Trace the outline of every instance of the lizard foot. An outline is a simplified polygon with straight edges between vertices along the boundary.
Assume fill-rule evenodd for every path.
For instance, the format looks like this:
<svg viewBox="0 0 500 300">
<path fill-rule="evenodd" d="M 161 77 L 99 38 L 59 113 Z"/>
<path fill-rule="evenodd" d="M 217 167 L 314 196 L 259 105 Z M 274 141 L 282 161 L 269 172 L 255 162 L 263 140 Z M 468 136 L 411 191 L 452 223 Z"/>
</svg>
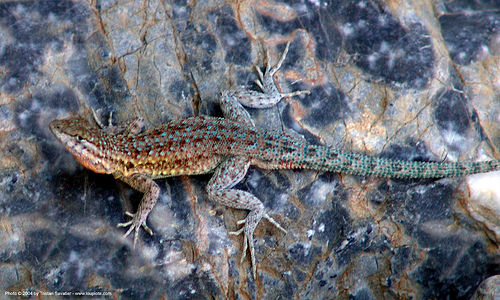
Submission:
<svg viewBox="0 0 500 300">
<path fill-rule="evenodd" d="M 287 232 L 281 225 L 266 213 L 265 213 L 263 217 L 265 218 L 278 228 L 278 229 L 282 231 L 286 234 Z M 229 232 L 229 234 L 234 235 L 238 235 L 242 233 L 244 231 L 245 227 L 243 227 L 238 230 Z M 237 221 L 237 225 L 241 225 L 246 223 L 246 219 L 242 219 L 242 220 Z"/>
<path fill-rule="evenodd" d="M 243 227 L 236 231 L 229 232 L 230 235 L 239 235 L 244 232 L 244 238 L 242 254 L 240 261 L 242 264 L 246 256 L 246 252 L 248 247 L 250 250 L 251 262 L 253 278 L 256 279 L 256 269 L 255 254 L 253 239 L 253 233 L 257 225 L 262 217 L 266 218 L 268 220 L 279 229 L 286 234 L 287 232 L 281 225 L 266 213 L 264 213 L 261 218 L 256 217 L 252 211 L 247 217 L 247 218 L 237 221 L 237 225 L 245 224 Z"/>
<path fill-rule="evenodd" d="M 141 220 L 140 216 L 127 211 L 125 214 L 130 217 L 132 217 L 132 220 L 123 223 L 119 223 L 118 222 L 117 227 L 126 227 L 131 226 L 128 230 L 124 235 L 125 239 L 133 230 L 134 232 L 134 240 L 133 244 L 134 250 L 137 243 L 139 232 L 140 227 L 142 226 L 146 232 L 147 232 L 151 235 L 153 235 L 153 231 L 146 225 L 146 220 Z"/>
<path fill-rule="evenodd" d="M 303 94 L 310 94 L 310 90 L 302 90 L 289 93 L 279 93 L 278 89 L 275 83 L 273 78 L 275 74 L 281 67 L 285 59 L 288 52 L 291 40 L 287 42 L 285 49 L 282 54 L 278 62 L 275 66 L 271 66 L 268 61 L 266 68 L 264 72 L 256 65 L 256 70 L 258 74 L 259 78 L 254 81 L 264 93 L 272 94 L 276 94 L 280 95 L 280 99 L 286 97 L 292 97 Z"/>
<path fill-rule="evenodd" d="M 249 246 L 250 250 L 251 262 L 253 278 L 256 279 L 256 266 L 254 250 L 253 235 L 256 226 L 249 226 L 249 223 L 247 222 L 248 216 L 246 219 L 240 220 L 237 223 L 238 225 L 245 224 L 243 227 L 236 231 L 229 232 L 230 235 L 238 235 L 244 232 L 244 237 L 242 255 L 240 260 L 240 264 L 243 263 L 246 256 L 247 249 Z"/>
</svg>

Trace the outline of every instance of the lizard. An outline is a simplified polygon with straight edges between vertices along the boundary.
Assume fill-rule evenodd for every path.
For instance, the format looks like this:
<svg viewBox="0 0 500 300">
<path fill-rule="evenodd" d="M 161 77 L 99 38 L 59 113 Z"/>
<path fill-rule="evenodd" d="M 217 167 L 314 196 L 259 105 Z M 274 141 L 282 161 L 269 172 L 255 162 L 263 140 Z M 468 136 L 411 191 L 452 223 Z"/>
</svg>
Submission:
<svg viewBox="0 0 500 300">
<path fill-rule="evenodd" d="M 112 131 L 103 129 L 95 116 L 97 124 L 92 124 L 82 117 L 75 115 L 65 119 L 57 119 L 50 122 L 49 127 L 52 133 L 83 166 L 97 173 L 110 174 L 144 194 L 136 212 L 124 212 L 132 220 L 118 224 L 119 227 L 129 227 L 124 236 L 134 233 L 134 249 L 141 227 L 151 235 L 152 231 L 145 223 L 158 198 L 161 189 L 153 180 L 173 176 L 213 173 L 206 187 L 207 199 L 228 207 L 250 211 L 245 218 L 237 222 L 241 229 L 229 233 L 235 235 L 243 234 L 242 264 L 249 248 L 253 279 L 256 278 L 256 262 L 253 238 L 254 230 L 264 217 L 280 230 L 286 233 L 285 229 L 268 214 L 262 202 L 249 192 L 232 188 L 244 178 L 251 164 L 263 169 L 305 169 L 389 178 L 433 178 L 454 177 L 496 170 L 500 170 L 500 159 L 477 162 L 433 162 L 394 160 L 356 153 L 345 152 L 326 146 L 311 144 L 280 131 L 266 130 L 257 128 L 244 106 L 255 108 L 265 108 L 272 107 L 284 98 L 305 94 L 310 91 L 297 91 L 289 93 L 281 93 L 273 79 L 286 57 L 290 42 L 288 42 L 277 64 L 273 66 L 268 62 L 264 73 L 256 66 L 259 79 L 255 81 L 261 91 L 250 90 L 242 87 L 222 92 L 219 101 L 224 117 L 199 116 L 171 121 L 161 126 L 139 133 L 142 126 L 132 126 L 124 132 L 116 134 Z"/>
</svg>

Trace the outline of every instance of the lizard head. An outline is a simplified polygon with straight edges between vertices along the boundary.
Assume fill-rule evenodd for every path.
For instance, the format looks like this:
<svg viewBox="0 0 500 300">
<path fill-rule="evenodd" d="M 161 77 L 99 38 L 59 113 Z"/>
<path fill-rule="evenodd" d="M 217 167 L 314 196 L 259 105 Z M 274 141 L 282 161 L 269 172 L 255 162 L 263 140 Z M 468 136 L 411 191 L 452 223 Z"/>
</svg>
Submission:
<svg viewBox="0 0 500 300">
<path fill-rule="evenodd" d="M 106 143 L 105 133 L 95 125 L 93 125 L 83 118 L 79 117 L 72 117 L 67 119 L 53 120 L 49 125 L 50 130 L 54 135 L 77 160 L 85 167 L 97 173 L 111 173 L 112 171 L 107 159 L 104 154 Z"/>
</svg>

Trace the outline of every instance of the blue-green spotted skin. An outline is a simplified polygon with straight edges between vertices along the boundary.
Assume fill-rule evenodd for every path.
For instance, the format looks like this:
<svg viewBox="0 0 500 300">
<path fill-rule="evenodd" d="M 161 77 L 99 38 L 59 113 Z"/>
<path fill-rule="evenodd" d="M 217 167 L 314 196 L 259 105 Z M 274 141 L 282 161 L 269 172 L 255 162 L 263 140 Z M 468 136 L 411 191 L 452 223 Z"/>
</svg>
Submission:
<svg viewBox="0 0 500 300">
<path fill-rule="evenodd" d="M 84 166 L 96 172 L 112 174 L 116 177 L 127 177 L 134 174 L 147 174 L 155 179 L 170 176 L 203 174 L 212 172 L 227 156 L 243 156 L 249 158 L 252 164 L 269 169 L 310 169 L 368 176 L 395 178 L 430 178 L 453 177 L 498 170 L 500 166 L 500 160 L 477 162 L 460 162 L 454 163 L 393 160 L 353 153 L 344 153 L 332 148 L 308 144 L 278 131 L 267 131 L 254 127 L 250 127 L 230 119 L 199 116 L 171 122 L 166 125 L 150 130 L 138 135 L 111 135 L 81 118 L 53 121 L 50 126 L 55 135 Z"/>
<path fill-rule="evenodd" d="M 260 78 L 257 82 L 262 91 L 251 91 L 243 88 L 223 92 L 219 100 L 225 118 L 201 116 L 170 122 L 163 126 L 137 134 L 131 133 L 113 134 L 94 125 L 80 117 L 52 121 L 49 126 L 54 135 L 82 165 L 95 172 L 111 174 L 144 194 L 136 214 L 126 213 L 133 219 L 117 225 L 129 228 L 125 236 L 134 231 L 134 247 L 138 240 L 138 233 L 141 226 L 152 235 L 152 231 L 146 226 L 147 217 L 157 201 L 160 189 L 153 179 L 172 176 L 214 173 L 206 188 L 208 198 L 217 203 L 234 208 L 250 210 L 248 216 L 238 224 L 245 225 L 233 234 L 244 234 L 243 260 L 249 247 L 253 277 L 256 278 L 256 269 L 253 233 L 262 218 L 267 219 L 279 229 L 286 232 L 266 211 L 261 201 L 251 194 L 233 187 L 243 179 L 250 165 L 268 169 L 310 169 L 359 175 L 395 178 L 434 178 L 462 176 L 500 169 L 500 160 L 449 163 L 391 160 L 353 153 L 345 153 L 320 145 L 312 145 L 278 131 L 268 131 L 256 128 L 248 113 L 242 105 L 257 108 L 271 107 L 282 99 L 308 93 L 308 90 L 289 93 L 280 93 L 275 85 L 273 77 L 285 59 L 289 44 L 288 43 L 276 67 L 266 67 L 265 73 L 257 69 Z"/>
</svg>

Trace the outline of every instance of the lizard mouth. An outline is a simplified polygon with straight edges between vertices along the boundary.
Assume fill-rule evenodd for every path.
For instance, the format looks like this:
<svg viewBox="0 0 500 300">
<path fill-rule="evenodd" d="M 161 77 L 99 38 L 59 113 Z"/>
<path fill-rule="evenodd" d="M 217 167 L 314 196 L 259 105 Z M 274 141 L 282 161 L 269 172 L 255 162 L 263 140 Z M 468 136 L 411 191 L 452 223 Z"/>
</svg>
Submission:
<svg viewBox="0 0 500 300">
<path fill-rule="evenodd" d="M 62 120 L 54 120 L 50 122 L 49 127 L 50 130 L 53 134 L 77 160 L 81 164 L 85 167 L 97 173 L 111 173 L 110 166 L 106 161 L 105 157 L 101 153 L 100 149 L 96 145 L 81 137 L 81 135 L 76 132 L 80 129 L 74 127 L 75 123 L 70 120 L 60 119 Z"/>
</svg>

